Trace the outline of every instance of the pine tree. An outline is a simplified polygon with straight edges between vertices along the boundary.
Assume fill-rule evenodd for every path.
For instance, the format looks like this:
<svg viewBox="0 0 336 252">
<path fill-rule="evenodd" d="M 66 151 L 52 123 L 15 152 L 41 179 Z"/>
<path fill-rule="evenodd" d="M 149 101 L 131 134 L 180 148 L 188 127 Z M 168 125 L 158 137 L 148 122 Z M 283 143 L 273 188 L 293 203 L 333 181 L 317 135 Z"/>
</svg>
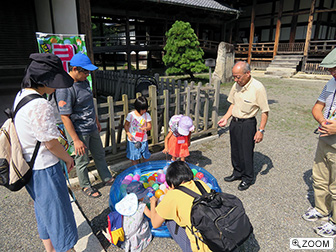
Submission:
<svg viewBox="0 0 336 252">
<path fill-rule="evenodd" d="M 166 34 L 166 38 L 167 42 L 164 48 L 165 52 L 163 59 L 163 61 L 168 68 L 166 72 L 169 74 L 177 74 L 175 75 L 189 74 L 194 79 L 194 73 L 199 73 L 207 69 L 205 65 L 202 57 L 204 54 L 203 50 L 199 46 L 200 44 L 196 35 L 189 22 L 177 21 L 172 25 L 172 27 Z"/>
</svg>

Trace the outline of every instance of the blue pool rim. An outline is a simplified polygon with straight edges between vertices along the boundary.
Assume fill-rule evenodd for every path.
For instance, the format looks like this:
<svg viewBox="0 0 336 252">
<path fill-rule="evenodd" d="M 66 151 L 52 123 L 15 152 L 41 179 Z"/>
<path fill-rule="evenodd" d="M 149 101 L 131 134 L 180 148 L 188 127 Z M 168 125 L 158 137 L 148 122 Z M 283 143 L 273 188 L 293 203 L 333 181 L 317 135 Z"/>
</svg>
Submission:
<svg viewBox="0 0 336 252">
<path fill-rule="evenodd" d="M 125 195 L 120 191 L 120 187 L 122 182 L 126 175 L 131 174 L 150 174 L 155 172 L 158 170 L 163 169 L 171 163 L 171 161 L 159 160 L 161 161 L 151 161 L 132 166 L 127 169 L 119 174 L 116 178 L 113 184 L 110 189 L 109 202 L 109 206 L 111 211 L 115 211 L 114 205 L 122 199 Z M 218 192 L 222 192 L 215 177 L 206 170 L 198 166 L 188 163 L 188 164 L 191 169 L 195 169 L 199 172 L 203 173 L 206 178 L 208 179 L 208 183 L 212 184 L 212 189 Z M 156 229 L 151 228 L 153 236 L 158 237 L 171 237 L 165 223 L 162 226 Z"/>
</svg>

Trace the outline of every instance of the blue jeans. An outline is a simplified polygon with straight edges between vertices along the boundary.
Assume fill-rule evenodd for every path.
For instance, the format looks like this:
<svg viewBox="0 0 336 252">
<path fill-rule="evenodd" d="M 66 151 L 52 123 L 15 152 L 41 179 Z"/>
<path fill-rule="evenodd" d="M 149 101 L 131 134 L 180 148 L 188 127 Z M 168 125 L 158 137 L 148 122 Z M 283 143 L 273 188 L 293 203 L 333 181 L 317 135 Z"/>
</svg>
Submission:
<svg viewBox="0 0 336 252">
<path fill-rule="evenodd" d="M 83 135 L 78 134 L 79 139 L 84 143 L 87 148 L 84 155 L 76 155 L 74 159 L 75 161 L 76 170 L 79 181 L 80 186 L 83 188 L 89 187 L 91 186 L 88 174 L 87 164 L 88 165 L 90 161 L 88 153 L 89 149 L 92 156 L 97 170 L 102 181 L 105 182 L 113 178 L 107 166 L 105 158 L 105 151 L 102 145 L 100 135 L 97 129 L 96 131 Z M 68 133 L 66 138 L 71 139 L 70 135 Z M 74 142 L 71 140 L 71 145 Z"/>
</svg>

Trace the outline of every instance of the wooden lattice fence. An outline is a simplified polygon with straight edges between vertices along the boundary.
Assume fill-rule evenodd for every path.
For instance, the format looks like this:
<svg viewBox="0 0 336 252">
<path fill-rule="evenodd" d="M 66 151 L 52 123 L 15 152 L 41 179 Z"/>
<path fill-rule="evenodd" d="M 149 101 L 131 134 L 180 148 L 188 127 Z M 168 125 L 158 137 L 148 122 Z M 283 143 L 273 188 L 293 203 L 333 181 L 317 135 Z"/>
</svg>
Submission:
<svg viewBox="0 0 336 252">
<path fill-rule="evenodd" d="M 196 85 L 192 81 L 190 84 L 171 81 L 165 81 L 166 85 L 163 85 L 162 92 L 154 85 L 149 87 L 149 98 L 148 96 L 149 107 L 148 111 L 152 119 L 152 129 L 149 133 L 149 146 L 152 151 L 160 150 L 164 143 L 164 138 L 168 133 L 169 128 L 168 124 L 170 117 L 176 114 L 183 114 L 191 117 L 195 126 L 195 131 L 192 135 L 192 139 L 198 138 L 217 133 L 218 110 L 219 104 L 220 82 L 216 81 L 213 87 L 207 83 L 204 87 L 200 82 Z M 125 132 L 123 128 L 126 116 L 132 109 L 135 98 L 130 99 L 127 93 L 124 93 L 121 100 L 117 101 L 111 96 L 107 96 L 107 102 L 101 103 L 96 105 L 100 121 L 104 123 L 103 131 L 105 134 L 105 141 L 104 145 L 107 155 L 108 160 L 118 159 L 125 156 L 126 143 Z M 137 96 L 141 95 L 138 92 Z"/>
</svg>

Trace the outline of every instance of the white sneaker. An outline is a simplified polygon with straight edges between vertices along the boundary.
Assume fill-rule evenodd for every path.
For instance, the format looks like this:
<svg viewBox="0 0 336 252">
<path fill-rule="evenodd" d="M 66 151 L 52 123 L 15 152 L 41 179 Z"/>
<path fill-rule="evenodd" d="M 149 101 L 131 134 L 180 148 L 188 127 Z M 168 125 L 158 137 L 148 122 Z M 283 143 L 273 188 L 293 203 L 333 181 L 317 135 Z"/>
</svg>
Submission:
<svg viewBox="0 0 336 252">
<path fill-rule="evenodd" d="M 314 231 L 319 235 L 323 237 L 336 237 L 336 224 L 332 223 L 334 222 L 328 221 L 330 222 L 325 222 L 325 223 L 318 227 L 314 228 Z"/>
<path fill-rule="evenodd" d="M 326 216 L 324 216 L 315 209 L 316 208 L 310 207 L 305 213 L 302 217 L 304 220 L 313 222 L 319 220 L 325 220 L 327 221 L 329 217 L 328 215 Z"/>
</svg>

